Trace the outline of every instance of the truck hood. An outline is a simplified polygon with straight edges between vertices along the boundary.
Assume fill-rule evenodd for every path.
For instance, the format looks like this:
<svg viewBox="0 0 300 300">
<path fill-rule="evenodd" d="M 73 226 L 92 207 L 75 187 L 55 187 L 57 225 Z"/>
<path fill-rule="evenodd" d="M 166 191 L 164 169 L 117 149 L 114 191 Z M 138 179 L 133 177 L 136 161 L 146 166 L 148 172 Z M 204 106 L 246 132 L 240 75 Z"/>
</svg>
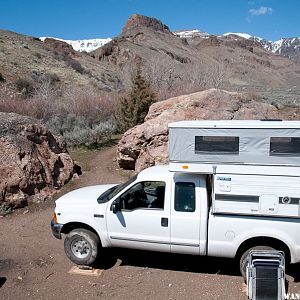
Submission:
<svg viewBox="0 0 300 300">
<path fill-rule="evenodd" d="M 93 205 L 97 204 L 97 198 L 103 193 L 110 188 L 118 184 L 107 184 L 105 185 L 100 185 L 90 186 L 78 189 L 70 192 L 64 195 L 58 199 L 56 201 L 56 207 L 70 206 L 87 205 L 93 204 Z"/>
</svg>

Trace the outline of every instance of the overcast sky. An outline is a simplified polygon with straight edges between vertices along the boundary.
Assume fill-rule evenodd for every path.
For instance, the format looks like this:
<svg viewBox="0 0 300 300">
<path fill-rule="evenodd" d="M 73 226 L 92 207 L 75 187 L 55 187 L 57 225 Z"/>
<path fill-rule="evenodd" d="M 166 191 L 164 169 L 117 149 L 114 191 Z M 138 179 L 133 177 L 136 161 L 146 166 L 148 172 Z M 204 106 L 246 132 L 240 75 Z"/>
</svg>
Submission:
<svg viewBox="0 0 300 300">
<path fill-rule="evenodd" d="M 247 33 L 270 40 L 277 40 L 283 37 L 300 37 L 300 0 L 188 0 L 70 0 L 0 0 L 0 28 L 38 37 L 43 36 L 49 36 L 66 39 L 106 38 L 118 35 L 127 19 L 132 14 L 136 13 L 158 18 L 172 30 L 191 29 L 198 29 L 213 34 L 220 34 L 228 32 L 238 32 Z"/>
</svg>

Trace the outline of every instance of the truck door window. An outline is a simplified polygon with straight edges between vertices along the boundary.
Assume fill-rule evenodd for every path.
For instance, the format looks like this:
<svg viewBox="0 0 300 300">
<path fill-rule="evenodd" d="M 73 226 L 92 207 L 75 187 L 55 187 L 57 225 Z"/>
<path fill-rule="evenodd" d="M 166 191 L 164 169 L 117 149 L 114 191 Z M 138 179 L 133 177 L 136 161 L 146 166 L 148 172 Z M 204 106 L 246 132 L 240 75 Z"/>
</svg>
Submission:
<svg viewBox="0 0 300 300">
<path fill-rule="evenodd" d="M 140 208 L 163 209 L 164 207 L 165 186 L 165 182 L 155 181 L 146 181 L 144 182 L 140 182 L 131 187 L 131 188 L 119 197 L 120 201 L 121 209 L 132 210 Z"/>
<path fill-rule="evenodd" d="M 194 212 L 195 210 L 195 184 L 190 182 L 177 182 L 175 185 L 175 210 L 181 212 Z"/>
</svg>

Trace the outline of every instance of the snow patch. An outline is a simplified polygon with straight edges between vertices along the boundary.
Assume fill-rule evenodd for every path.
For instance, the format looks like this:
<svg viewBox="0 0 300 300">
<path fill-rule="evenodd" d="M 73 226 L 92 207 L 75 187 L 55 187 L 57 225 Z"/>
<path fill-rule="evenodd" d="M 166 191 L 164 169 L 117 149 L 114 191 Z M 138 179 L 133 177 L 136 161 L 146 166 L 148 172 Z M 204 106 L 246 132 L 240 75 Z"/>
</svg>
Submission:
<svg viewBox="0 0 300 300">
<path fill-rule="evenodd" d="M 176 31 L 172 33 L 181 38 L 192 38 L 196 36 L 206 37 L 210 34 L 201 31 L 197 29 L 193 29 L 193 30 Z"/>
<path fill-rule="evenodd" d="M 65 42 L 70 45 L 71 45 L 74 50 L 80 52 L 84 52 L 82 51 L 89 52 L 93 51 L 102 46 L 106 44 L 112 40 L 111 38 L 101 39 L 95 38 L 97 39 L 93 39 L 73 40 L 66 40 L 58 38 L 50 37 L 40 37 L 40 40 L 44 42 L 46 38 L 51 38 L 60 41 Z"/>
</svg>

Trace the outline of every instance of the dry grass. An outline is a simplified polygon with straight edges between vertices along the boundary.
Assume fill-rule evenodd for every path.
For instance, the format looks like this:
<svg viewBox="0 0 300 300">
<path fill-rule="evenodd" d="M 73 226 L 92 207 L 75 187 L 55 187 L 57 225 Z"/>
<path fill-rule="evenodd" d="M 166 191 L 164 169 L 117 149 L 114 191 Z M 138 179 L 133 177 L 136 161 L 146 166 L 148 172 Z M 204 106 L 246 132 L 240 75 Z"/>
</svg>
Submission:
<svg viewBox="0 0 300 300">
<path fill-rule="evenodd" d="M 20 94 L 8 99 L 5 97 L 0 97 L 0 111 L 7 112 L 12 112 L 36 118 L 45 123 L 54 133 L 61 134 L 65 142 L 70 146 L 86 145 L 87 146 L 106 143 L 116 131 L 116 124 L 114 119 L 116 103 L 116 98 L 113 94 L 101 93 L 95 89 L 87 87 L 87 88 L 72 87 L 60 94 L 53 85 L 44 83 L 31 97 L 25 98 Z"/>
</svg>

